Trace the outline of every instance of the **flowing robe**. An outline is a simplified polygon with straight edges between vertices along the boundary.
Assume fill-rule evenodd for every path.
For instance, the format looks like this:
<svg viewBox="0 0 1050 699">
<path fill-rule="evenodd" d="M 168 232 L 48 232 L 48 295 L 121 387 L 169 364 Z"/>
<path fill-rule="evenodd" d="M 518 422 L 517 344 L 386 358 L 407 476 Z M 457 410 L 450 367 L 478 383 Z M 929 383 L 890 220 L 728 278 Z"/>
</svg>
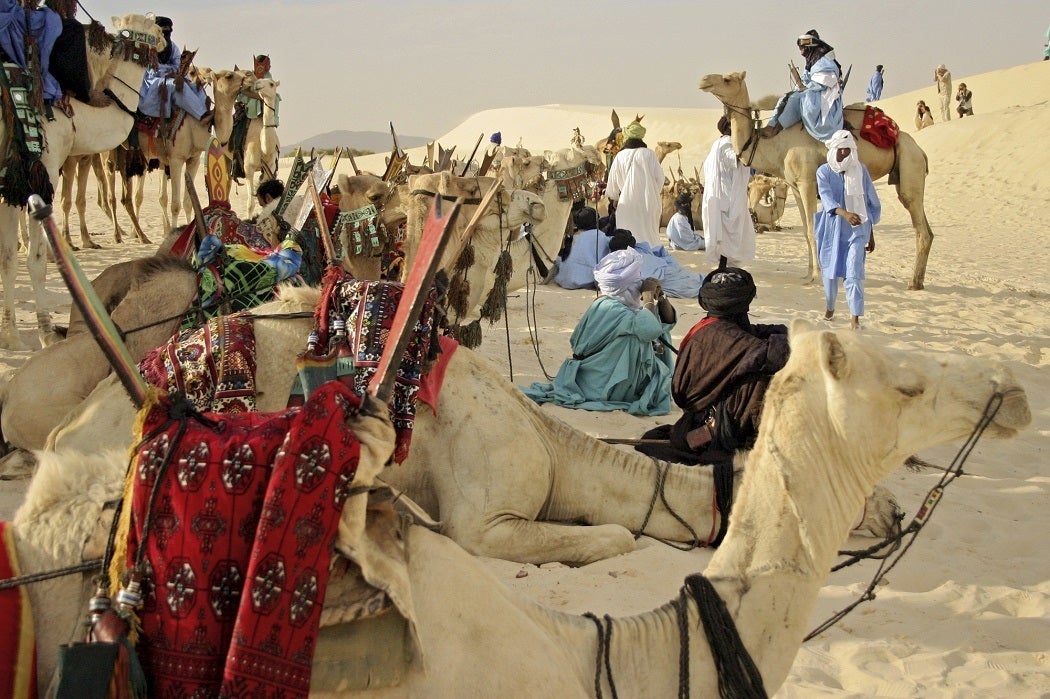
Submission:
<svg viewBox="0 0 1050 699">
<path fill-rule="evenodd" d="M 666 233 L 673 249 L 688 251 L 704 250 L 705 246 L 705 238 L 695 232 L 688 219 L 684 214 L 677 212 L 670 219 L 666 228 Z"/>
<path fill-rule="evenodd" d="M 813 137 L 822 142 L 828 140 L 843 124 L 843 108 L 840 84 L 841 74 L 832 51 L 817 60 L 810 69 L 800 71 L 803 89 L 788 94 L 778 102 L 776 113 L 769 123 L 787 127 L 796 123 L 801 119 L 806 129 Z"/>
<path fill-rule="evenodd" d="M 634 415 L 662 415 L 670 411 L 670 385 L 674 356 L 665 346 L 658 354 L 653 345 L 661 339 L 670 344 L 670 332 L 675 323 L 663 323 L 648 309 L 633 310 L 614 298 L 601 297 L 592 303 L 574 330 L 570 340 L 573 356 L 563 362 L 551 384 L 536 383 L 522 389 L 526 396 L 539 403 L 551 402 L 564 407 L 598 411 L 624 410 Z"/>
<path fill-rule="evenodd" d="M 147 69 L 143 77 L 140 93 L 139 111 L 151 117 L 171 118 L 176 106 L 197 119 L 201 119 L 208 110 L 207 97 L 203 88 L 188 81 L 184 82 L 181 90 L 175 89 L 175 77 L 179 70 L 182 52 L 172 40 L 169 62 L 158 65 L 157 69 Z M 166 91 L 166 98 L 162 99 L 162 85 Z"/>
<path fill-rule="evenodd" d="M 882 73 L 880 71 L 876 71 L 871 77 L 867 91 L 867 101 L 870 102 L 876 101 L 880 99 L 883 88 L 884 81 Z"/>
<path fill-rule="evenodd" d="M 594 270 L 598 261 L 609 253 L 609 238 L 603 232 L 596 229 L 591 229 L 578 232 L 574 237 L 571 248 L 566 258 L 559 262 L 558 270 L 555 275 L 553 281 L 564 289 L 595 288 Z"/>
<path fill-rule="evenodd" d="M 736 261 L 754 260 L 755 256 L 756 234 L 747 205 L 748 199 L 747 188 L 751 170 L 738 161 L 729 136 L 722 136 L 713 145 L 703 165 L 705 181 L 702 217 L 708 261 L 717 266 L 720 255 Z"/>
<path fill-rule="evenodd" d="M 737 439 L 741 448 L 750 447 L 756 436 L 765 392 L 774 373 L 786 364 L 790 351 L 787 338 L 787 328 L 783 325 L 751 325 L 747 330 L 730 320 L 722 318 L 707 318 L 692 329 L 683 343 L 672 381 L 672 395 L 675 402 L 683 411 L 683 416 L 672 426 L 671 443 L 676 449 L 691 450 L 687 435 L 702 425 L 709 408 L 724 399 L 727 414 L 732 418 Z"/>
<path fill-rule="evenodd" d="M 622 149 L 615 157 L 609 171 L 606 193 L 609 199 L 617 201 L 615 216 L 617 228 L 630 230 L 637 241 L 649 243 L 654 249 L 663 243 L 658 229 L 662 205 L 660 194 L 665 180 L 665 176 L 658 158 L 654 151 L 646 147 Z"/>
</svg>

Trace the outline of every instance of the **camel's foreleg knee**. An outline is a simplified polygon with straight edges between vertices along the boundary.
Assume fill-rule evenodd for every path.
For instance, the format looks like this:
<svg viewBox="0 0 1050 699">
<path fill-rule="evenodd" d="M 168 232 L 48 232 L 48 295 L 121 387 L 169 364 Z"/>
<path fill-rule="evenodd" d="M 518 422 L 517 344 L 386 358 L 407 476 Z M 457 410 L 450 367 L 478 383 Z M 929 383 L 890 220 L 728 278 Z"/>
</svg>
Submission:
<svg viewBox="0 0 1050 699">
<path fill-rule="evenodd" d="M 471 553 L 538 565 L 556 561 L 571 565 L 583 565 L 632 551 L 636 548 L 634 537 L 625 527 L 612 524 L 591 526 L 542 522 L 507 516 L 486 525 L 482 525 L 469 534 L 458 527 L 460 536 L 455 533 L 457 528 L 449 527 L 446 533 Z"/>
</svg>

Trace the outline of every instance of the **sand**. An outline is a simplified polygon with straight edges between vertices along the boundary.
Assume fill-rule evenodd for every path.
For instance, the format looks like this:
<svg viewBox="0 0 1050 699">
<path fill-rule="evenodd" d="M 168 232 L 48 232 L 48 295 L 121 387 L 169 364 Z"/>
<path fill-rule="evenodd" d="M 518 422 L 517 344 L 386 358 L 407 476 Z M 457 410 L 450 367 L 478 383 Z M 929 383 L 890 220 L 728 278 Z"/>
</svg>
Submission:
<svg viewBox="0 0 1050 699">
<path fill-rule="evenodd" d="M 876 186 L 883 203 L 883 221 L 876 229 L 878 249 L 868 258 L 867 310 L 862 331 L 895 347 L 962 353 L 1004 361 L 1027 388 L 1035 423 L 1013 441 L 980 443 L 914 546 L 879 589 L 878 597 L 802 648 L 778 697 L 849 696 L 925 697 L 1040 696 L 1050 695 L 1050 560 L 1041 544 L 1050 528 L 1050 474 L 1046 474 L 1050 409 L 1050 259 L 1043 230 L 1050 205 L 1050 178 L 1045 173 L 1050 90 L 1050 63 L 1037 63 L 977 76 L 954 76 L 973 89 L 975 117 L 934 126 L 913 135 L 930 158 L 925 207 L 935 235 L 924 292 L 906 291 L 914 259 L 914 234 L 906 212 L 884 180 Z M 557 610 L 621 615 L 653 609 L 677 593 L 684 575 L 704 569 L 709 551 L 680 552 L 643 538 L 634 553 L 575 569 L 556 564 L 540 567 L 488 559 L 487 564 L 508 586 Z M 509 299 L 509 324 L 486 328 L 482 352 L 522 385 L 554 374 L 567 353 L 569 335 L 594 293 L 541 286 L 532 293 L 518 292 Z M 756 322 L 788 322 L 797 316 L 818 320 L 824 307 L 821 288 L 800 282 L 807 266 L 799 212 L 790 201 L 781 232 L 760 235 L 757 260 L 750 266 L 760 288 L 752 316 Z M 468 153 L 479 133 L 500 130 L 506 145 L 522 144 L 536 151 L 563 147 L 577 125 L 591 144 L 609 132 L 608 106 L 549 105 L 486 111 L 473 116 L 440 140 Z M 682 142 L 681 163 L 687 175 L 699 166 L 715 136 L 716 110 L 616 107 L 625 124 L 636 113 L 645 114 L 649 143 L 666 140 Z M 677 416 L 641 419 L 622 413 L 590 413 L 547 406 L 543 408 L 592 435 L 630 437 Z M 814 625 L 862 591 L 874 568 L 869 563 L 832 574 L 821 592 L 813 618 Z M 87 221 L 105 249 L 78 253 L 91 276 L 115 262 L 149 253 L 152 249 L 132 243 L 112 245 L 102 214 L 91 204 Z M 896 473 L 885 482 L 911 517 L 939 473 Z M 934 105 L 935 89 L 931 88 L 882 100 L 879 104 L 909 132 L 917 99 Z M 36 343 L 32 297 L 22 265 L 16 291 L 19 326 L 26 343 Z M 158 179 L 149 181 L 143 215 L 146 230 L 159 241 Z M 68 313 L 69 299 L 56 272 L 50 269 L 47 296 L 60 323 Z M 679 299 L 676 341 L 702 316 L 696 303 Z M 10 517 L 26 483 L 0 483 L 0 516 Z M 682 264 L 700 273 L 709 269 L 703 253 L 674 253 Z M 921 457 L 945 466 L 957 451 L 955 446 L 928 450 Z M 16 369 L 31 353 L 0 352 L 0 369 Z M 525 305 L 535 302 L 539 343 L 531 342 Z M 381 157 L 358 159 L 366 169 L 382 169 Z M 848 547 L 866 546 L 872 540 L 854 536 Z M 846 330 L 846 313 L 831 325 Z M 676 154 L 664 166 L 677 170 Z"/>
</svg>

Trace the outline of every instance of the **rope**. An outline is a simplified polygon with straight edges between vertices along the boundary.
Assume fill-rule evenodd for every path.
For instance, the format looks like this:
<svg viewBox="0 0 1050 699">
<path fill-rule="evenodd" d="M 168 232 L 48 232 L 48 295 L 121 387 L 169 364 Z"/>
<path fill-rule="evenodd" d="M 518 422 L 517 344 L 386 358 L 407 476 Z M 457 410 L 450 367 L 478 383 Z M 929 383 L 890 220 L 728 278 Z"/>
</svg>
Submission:
<svg viewBox="0 0 1050 699">
<path fill-rule="evenodd" d="M 761 675 L 740 637 L 732 617 L 725 604 L 709 580 L 701 574 L 687 576 L 683 590 L 683 598 L 687 590 L 697 605 L 699 614 L 717 672 L 719 695 L 722 699 L 763 699 L 767 696 Z M 682 696 L 681 685 L 678 696 Z"/>
<path fill-rule="evenodd" d="M 688 609 L 684 586 L 678 598 L 673 599 L 671 603 L 674 608 L 679 631 L 680 650 L 679 655 L 679 680 L 678 699 L 689 699 L 689 642 Z"/>
<path fill-rule="evenodd" d="M 80 573 L 84 573 L 102 569 L 103 559 L 94 559 L 89 561 L 85 561 L 75 565 L 49 571 L 13 577 L 0 580 L 0 590 L 4 590 L 37 583 L 52 579 Z"/>
<path fill-rule="evenodd" d="M 704 543 L 689 523 L 676 513 L 667 501 L 665 491 L 666 480 L 672 464 L 666 461 L 661 463 L 658 459 L 653 459 L 656 469 L 656 482 L 652 498 L 640 528 L 633 533 L 636 540 L 645 534 L 645 529 L 649 522 L 654 511 L 658 498 L 672 517 L 686 529 L 692 538 L 691 543 L 685 544 L 650 535 L 654 540 L 682 551 L 689 551 L 696 548 L 709 546 L 710 540 Z M 714 508 L 712 508 L 712 533 L 714 529 Z"/>
<path fill-rule="evenodd" d="M 921 507 L 911 522 L 899 534 L 871 547 L 877 550 L 889 543 L 894 547 L 881 557 L 881 562 L 868 586 L 857 599 L 813 629 L 802 641 L 808 641 L 830 628 L 863 602 L 875 599 L 875 589 L 879 584 L 899 562 L 911 547 L 940 500 L 946 487 L 963 474 L 962 467 L 986 429 L 990 425 L 1005 399 L 1005 393 L 996 392 L 989 399 L 979 420 L 935 486 L 928 491 Z M 850 560 L 836 566 L 833 571 L 851 565 L 861 558 L 878 556 L 864 556 L 865 552 L 852 552 Z M 896 557 L 889 557 L 896 552 Z"/>
<path fill-rule="evenodd" d="M 600 620 L 593 612 L 586 612 L 583 616 L 591 620 L 596 626 L 598 638 L 598 644 L 595 665 L 595 696 L 599 699 L 604 699 L 601 684 L 601 673 L 604 665 L 611 693 L 612 699 L 618 699 L 618 695 L 612 675 L 610 655 L 612 631 L 612 618 L 607 614 Z"/>
</svg>

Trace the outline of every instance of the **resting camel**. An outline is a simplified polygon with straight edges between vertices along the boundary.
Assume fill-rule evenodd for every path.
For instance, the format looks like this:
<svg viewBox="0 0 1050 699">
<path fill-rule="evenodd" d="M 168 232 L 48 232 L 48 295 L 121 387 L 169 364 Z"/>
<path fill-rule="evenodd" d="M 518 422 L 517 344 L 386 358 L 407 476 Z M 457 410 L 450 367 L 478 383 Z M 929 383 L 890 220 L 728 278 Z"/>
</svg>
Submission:
<svg viewBox="0 0 1050 699">
<path fill-rule="evenodd" d="M 635 550 L 634 532 L 643 526 L 656 482 L 666 468 L 666 496 L 670 507 L 688 524 L 693 534 L 662 507 L 657 507 L 643 530 L 647 534 L 672 541 L 710 540 L 722 522 L 713 506 L 712 469 L 660 464 L 644 455 L 605 444 L 547 414 L 508 383 L 493 364 L 462 346 L 450 359 L 436 414 L 423 407 L 417 412 L 412 447 L 405 463 L 388 467 L 383 477 L 442 521 L 442 531 L 472 553 L 537 564 L 552 561 L 581 564 Z M 12 443 L 35 449 L 46 444 L 15 441 L 53 430 L 46 442 L 47 449 L 88 451 L 127 448 L 135 413 L 118 380 L 111 376 L 92 388 L 107 367 L 97 351 L 77 358 L 85 378 L 82 385 L 63 387 L 63 393 L 52 392 L 41 377 L 45 363 L 39 360 L 19 371 L 7 386 L 3 414 L 5 435 Z M 284 407 L 295 371 L 293 357 L 302 350 L 313 321 L 309 319 L 269 319 L 268 314 L 314 310 L 320 297 L 318 290 L 282 288 L 286 302 L 267 304 L 254 310 L 257 353 L 257 406 L 262 411 Z M 137 317 L 145 300 L 153 298 L 159 286 L 173 296 L 186 286 L 169 278 L 178 271 L 165 268 L 163 282 L 137 284 L 113 312 L 118 322 Z M 859 526 L 879 536 L 889 531 L 897 511 L 890 494 L 882 488 L 867 509 Z M 70 396 L 92 394 L 78 405 Z M 565 526 L 583 522 L 592 526 Z M 44 391 L 52 400 L 40 399 Z"/>
<path fill-rule="evenodd" d="M 788 191 L 788 184 L 783 179 L 759 174 L 755 174 L 748 186 L 748 207 L 754 215 L 757 231 L 762 232 L 766 230 L 780 231 L 779 222 L 784 212 Z"/>
<path fill-rule="evenodd" d="M 880 349 L 860 334 L 826 332 L 801 319 L 791 326 L 791 360 L 770 386 L 756 446 L 746 457 L 745 475 L 728 535 L 703 572 L 727 611 L 755 668 L 762 695 L 775 693 L 786 678 L 804 636 L 819 593 L 856 512 L 877 483 L 913 452 L 968 437 L 994 393 L 1004 397 L 984 436 L 1009 439 L 1032 420 L 1025 392 L 1001 365 L 971 357 Z M 612 691 L 613 680 L 619 696 L 720 696 L 721 679 L 701 624 L 695 575 L 688 578 L 681 597 L 650 612 L 606 621 L 608 644 L 604 658 L 592 619 L 550 610 L 508 591 L 484 566 L 448 539 L 415 525 L 406 531 L 406 563 L 399 569 L 408 580 L 418 652 L 412 653 L 398 686 L 371 686 L 351 696 L 408 697 L 523 696 L 590 697 Z M 104 499 L 116 496 L 127 457 L 112 454 L 109 466 L 91 465 L 74 453 L 60 452 L 39 472 L 14 522 L 14 536 L 26 572 L 77 562 L 88 538 L 96 532 Z M 86 599 L 80 578 L 66 578 L 29 589 L 46 655 L 40 661 L 41 688 L 46 686 L 55 662 L 50 650 L 70 636 Z M 315 659 L 312 697 L 351 697 L 349 685 L 362 659 L 350 656 L 351 641 L 366 629 L 341 623 L 322 629 Z M 389 443 L 369 451 L 370 459 L 393 451 Z M 863 432 L 840 429 L 845 424 L 864 424 Z M 376 470 L 362 455 L 364 474 Z M 365 635 L 372 646 L 389 640 Z"/>
<path fill-rule="evenodd" d="M 117 30 L 127 29 L 127 36 L 113 36 L 107 69 L 95 83 L 97 89 L 109 88 L 118 100 L 105 107 L 94 107 L 72 99 L 74 115 L 71 119 L 61 110 L 55 110 L 54 121 L 42 120 L 47 146 L 41 158 L 53 186 L 57 189 L 60 168 L 69 156 L 108 151 L 123 142 L 133 125 L 133 116 L 139 100 L 138 90 L 147 64 L 155 58 L 157 48 L 164 48 L 163 36 L 153 20 L 140 15 L 126 15 L 112 20 Z M 0 313 L 0 349 L 25 350 L 15 322 L 13 289 L 17 272 L 18 226 L 19 208 L 0 204 L 0 280 L 3 286 L 3 307 Z M 37 313 L 37 329 L 41 344 L 45 345 L 56 340 L 44 289 L 45 249 L 41 225 L 32 219 L 28 224 L 27 265 Z M 8 139 L 7 127 L 0 123 L 0 144 Z M 137 61 L 124 57 L 138 55 Z"/>
<path fill-rule="evenodd" d="M 279 146 L 277 134 L 277 88 L 281 82 L 266 78 L 255 79 L 254 90 L 262 100 L 262 114 L 260 118 L 250 120 L 245 138 L 244 149 L 244 163 L 245 177 L 248 184 L 247 216 L 251 217 L 255 211 L 257 183 L 277 177 Z M 255 173 L 259 173 L 258 181 Z"/>
<path fill-rule="evenodd" d="M 732 125 L 732 144 L 744 164 L 764 172 L 783 178 L 794 190 L 805 227 L 806 242 L 809 254 L 807 280 L 812 283 L 818 276 L 818 265 L 813 234 L 813 221 L 817 208 L 816 169 L 826 161 L 827 149 L 809 135 L 801 123 L 787 128 L 773 138 L 759 138 L 750 110 L 750 100 L 745 80 L 746 72 L 707 75 L 700 79 L 699 88 L 714 95 L 725 105 Z M 857 138 L 860 159 L 866 165 L 873 180 L 877 180 L 888 174 L 890 184 L 896 185 L 898 198 L 910 214 L 916 237 L 916 259 L 909 289 L 922 290 L 933 234 L 924 210 L 924 192 L 928 163 L 926 155 L 910 135 L 902 131 L 894 148 L 878 148 L 864 138 Z M 845 114 L 855 133 L 859 133 L 863 108 L 846 107 Z"/>
</svg>

